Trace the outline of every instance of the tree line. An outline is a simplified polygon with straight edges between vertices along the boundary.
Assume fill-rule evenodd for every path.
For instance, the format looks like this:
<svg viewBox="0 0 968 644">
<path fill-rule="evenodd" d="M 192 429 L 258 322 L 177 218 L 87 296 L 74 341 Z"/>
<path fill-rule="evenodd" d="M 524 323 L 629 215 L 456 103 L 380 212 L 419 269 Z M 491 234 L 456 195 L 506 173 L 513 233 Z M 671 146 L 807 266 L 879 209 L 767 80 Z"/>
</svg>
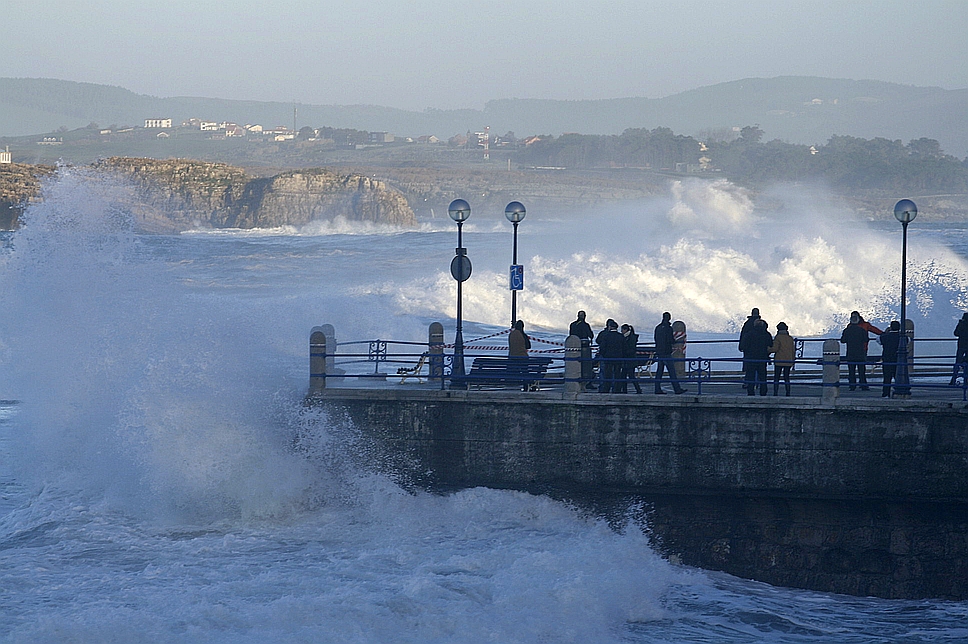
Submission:
<svg viewBox="0 0 968 644">
<path fill-rule="evenodd" d="M 731 137 L 722 135 L 701 141 L 691 136 L 679 135 L 668 128 L 642 129 L 627 129 L 620 135 L 594 135 L 566 134 L 558 137 L 542 136 L 521 151 L 520 162 L 540 166 L 560 166 L 585 169 L 612 167 L 635 167 L 671 171 L 682 170 L 685 163 L 690 170 L 703 169 L 722 172 L 732 180 L 753 185 L 779 181 L 823 181 L 839 189 L 877 189 L 924 192 L 929 191 L 968 192 L 968 158 L 961 160 L 944 152 L 937 140 L 922 138 L 905 143 L 880 137 L 872 139 L 835 135 L 826 144 L 810 146 L 774 140 L 763 142 L 764 132 L 756 126 L 747 126 Z"/>
</svg>

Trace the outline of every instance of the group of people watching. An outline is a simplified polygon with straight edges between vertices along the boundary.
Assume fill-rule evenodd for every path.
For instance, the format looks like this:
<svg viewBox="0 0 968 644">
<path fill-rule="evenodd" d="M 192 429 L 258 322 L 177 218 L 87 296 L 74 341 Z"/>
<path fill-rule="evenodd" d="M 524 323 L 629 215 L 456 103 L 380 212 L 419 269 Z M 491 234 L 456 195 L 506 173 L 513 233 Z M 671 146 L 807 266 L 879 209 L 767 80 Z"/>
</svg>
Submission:
<svg viewBox="0 0 968 644">
<path fill-rule="evenodd" d="M 627 393 L 630 382 L 637 393 L 643 393 L 635 369 L 644 362 L 638 348 L 639 336 L 631 324 L 619 324 L 610 317 L 596 337 L 587 321 L 585 311 L 579 311 L 569 328 L 569 334 L 579 337 L 582 344 L 582 380 L 587 389 L 597 389 L 602 393 Z M 739 349 L 743 354 L 744 386 L 749 396 L 766 396 L 768 391 L 767 366 L 773 356 L 773 395 L 778 396 L 782 379 L 786 396 L 791 396 L 791 372 L 796 362 L 796 340 L 790 335 L 788 325 L 782 321 L 777 324 L 775 336 L 770 333 L 768 324 L 760 315 L 759 308 L 753 308 L 740 332 Z M 886 330 L 882 330 L 865 320 L 858 311 L 852 311 L 848 324 L 843 330 L 839 341 L 845 345 L 849 390 L 869 391 L 867 379 L 868 349 L 872 333 L 882 348 L 881 361 L 883 377 L 882 397 L 890 397 L 897 373 L 901 329 L 899 321 L 892 321 Z M 664 394 L 660 381 L 666 371 L 676 394 L 684 393 L 675 363 L 674 348 L 679 340 L 673 330 L 670 313 L 666 312 L 654 331 L 654 359 L 655 363 L 654 394 Z M 950 386 L 956 385 L 960 374 L 963 384 L 968 385 L 968 311 L 956 325 L 957 351 Z M 532 343 L 524 331 L 524 322 L 517 320 L 509 336 L 509 356 L 527 356 Z M 598 349 L 595 360 L 591 360 L 591 347 L 593 338 Z M 596 362 L 600 365 L 597 380 L 593 369 Z"/>
<path fill-rule="evenodd" d="M 582 343 L 583 354 L 582 367 L 582 378 L 587 389 L 597 389 L 601 393 L 627 393 L 630 382 L 637 393 L 641 394 L 642 390 L 636 374 L 636 369 L 644 359 L 638 352 L 638 335 L 631 324 L 619 324 L 609 317 L 604 328 L 596 337 L 586 319 L 586 313 L 579 310 L 576 320 L 569 326 L 569 334 L 578 337 Z M 675 393 L 680 394 L 686 391 L 680 384 L 673 356 L 675 337 L 671 322 L 671 314 L 666 312 L 654 331 L 656 374 L 654 381 L 654 394 L 664 394 L 661 384 L 663 372 L 667 372 Z M 597 358 L 600 365 L 598 384 L 594 383 L 594 363 L 589 359 L 591 343 L 593 337 L 598 348 Z"/>
</svg>

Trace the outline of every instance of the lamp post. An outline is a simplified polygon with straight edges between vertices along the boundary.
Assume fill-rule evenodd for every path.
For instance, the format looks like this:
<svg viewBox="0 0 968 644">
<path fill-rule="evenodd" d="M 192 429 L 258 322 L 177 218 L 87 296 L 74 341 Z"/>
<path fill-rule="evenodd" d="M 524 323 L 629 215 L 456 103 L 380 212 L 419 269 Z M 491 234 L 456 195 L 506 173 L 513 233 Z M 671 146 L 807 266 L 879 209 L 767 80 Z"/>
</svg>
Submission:
<svg viewBox="0 0 968 644">
<path fill-rule="evenodd" d="M 902 225 L 902 259 L 900 304 L 901 326 L 901 332 L 898 348 L 898 366 L 896 374 L 896 380 L 898 385 L 895 390 L 897 395 L 910 396 L 910 389 L 908 357 L 908 345 L 906 309 L 906 264 L 907 230 L 908 224 L 916 218 L 918 210 L 914 202 L 908 199 L 904 199 L 897 202 L 894 208 L 894 216 Z"/>
<path fill-rule="evenodd" d="M 517 319 L 516 312 L 516 295 L 518 290 L 523 290 L 524 282 L 524 273 L 523 266 L 518 265 L 517 256 L 517 238 L 518 224 L 526 217 L 526 210 L 523 204 L 517 201 L 512 201 L 506 206 L 505 213 L 506 218 L 513 224 L 513 247 L 512 264 L 510 268 L 510 275 L 509 284 L 512 295 L 511 314 L 511 326 L 513 326 Z"/>
<path fill-rule="evenodd" d="M 462 199 L 456 199 L 449 204 L 448 215 L 457 223 L 458 231 L 458 244 L 451 265 L 451 274 L 457 282 L 456 327 L 454 351 L 452 369 L 451 388 L 460 389 L 466 388 L 463 351 L 462 322 L 462 283 L 470 277 L 472 269 L 471 263 L 462 244 L 462 224 L 471 214 L 470 204 Z"/>
</svg>

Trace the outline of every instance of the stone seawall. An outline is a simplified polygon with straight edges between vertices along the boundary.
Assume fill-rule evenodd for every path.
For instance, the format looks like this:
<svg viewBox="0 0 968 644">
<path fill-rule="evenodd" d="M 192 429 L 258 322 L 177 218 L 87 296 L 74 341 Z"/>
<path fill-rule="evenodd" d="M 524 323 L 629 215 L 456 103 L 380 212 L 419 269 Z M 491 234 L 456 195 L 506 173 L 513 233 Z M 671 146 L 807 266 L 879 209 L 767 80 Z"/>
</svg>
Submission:
<svg viewBox="0 0 968 644">
<path fill-rule="evenodd" d="M 705 396 L 663 399 L 583 394 L 463 391 L 326 389 L 309 400 L 342 411 L 391 458 L 403 454 L 413 460 L 415 471 L 431 472 L 421 483 L 436 489 L 482 486 L 542 492 L 592 504 L 645 503 L 645 517 L 659 550 L 686 563 L 783 585 L 876 596 L 968 598 L 968 406 L 964 403 L 889 400 L 822 405 L 818 399 L 740 399 Z"/>
</svg>

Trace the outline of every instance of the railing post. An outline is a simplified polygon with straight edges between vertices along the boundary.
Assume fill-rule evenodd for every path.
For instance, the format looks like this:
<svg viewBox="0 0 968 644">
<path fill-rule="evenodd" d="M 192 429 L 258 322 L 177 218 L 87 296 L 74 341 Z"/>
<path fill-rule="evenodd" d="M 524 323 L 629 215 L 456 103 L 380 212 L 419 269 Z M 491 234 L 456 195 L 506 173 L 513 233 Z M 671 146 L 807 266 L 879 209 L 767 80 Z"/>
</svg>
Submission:
<svg viewBox="0 0 968 644">
<path fill-rule="evenodd" d="M 325 324 L 313 329 L 318 329 L 326 336 L 326 346 L 329 348 L 326 356 L 326 373 L 331 374 L 335 373 L 335 358 L 337 347 L 337 343 L 335 335 L 335 328 L 330 324 Z"/>
<path fill-rule="evenodd" d="M 444 330 L 442 324 L 438 322 L 434 322 L 429 325 L 428 336 L 429 370 L 429 380 L 433 381 L 437 380 L 442 381 L 444 374 Z"/>
<path fill-rule="evenodd" d="M 328 360 L 327 347 L 327 337 L 324 328 L 328 326 L 331 331 L 333 327 L 330 325 L 312 327 L 310 338 L 310 378 L 309 391 L 310 395 L 317 393 L 326 388 L 327 364 Z"/>
<path fill-rule="evenodd" d="M 582 379 L 582 341 L 577 335 L 569 335 L 565 342 L 565 364 L 564 369 L 565 385 L 564 389 L 566 394 L 576 394 L 580 392 L 583 386 Z"/>
<path fill-rule="evenodd" d="M 840 344 L 839 340 L 832 339 L 824 340 L 823 347 L 823 354 L 822 363 L 823 367 L 822 390 L 821 394 L 822 402 L 832 404 L 839 396 L 840 356 Z"/>
</svg>

